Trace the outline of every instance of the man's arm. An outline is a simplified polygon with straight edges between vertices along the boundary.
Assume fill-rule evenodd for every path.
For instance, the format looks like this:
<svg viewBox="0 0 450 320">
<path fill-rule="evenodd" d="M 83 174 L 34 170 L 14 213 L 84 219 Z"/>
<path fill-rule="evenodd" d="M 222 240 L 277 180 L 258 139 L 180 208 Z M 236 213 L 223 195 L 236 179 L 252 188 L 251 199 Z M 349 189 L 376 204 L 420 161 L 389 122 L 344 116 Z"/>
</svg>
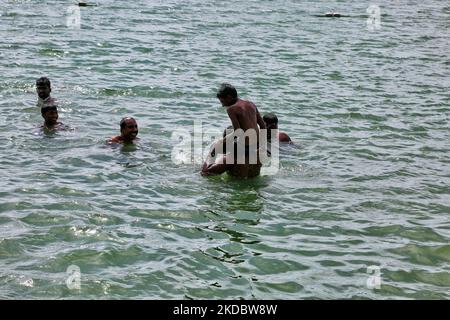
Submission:
<svg viewBox="0 0 450 320">
<path fill-rule="evenodd" d="M 266 129 L 266 125 L 257 108 L 255 104 L 256 112 L 257 122 L 261 130 L 262 129 Z"/>
<path fill-rule="evenodd" d="M 226 163 L 226 156 L 223 156 L 220 160 L 215 162 L 216 163 L 208 164 L 206 161 L 203 165 L 201 175 L 204 176 L 215 175 L 219 175 L 223 173 L 228 170 L 228 166 Z"/>
</svg>

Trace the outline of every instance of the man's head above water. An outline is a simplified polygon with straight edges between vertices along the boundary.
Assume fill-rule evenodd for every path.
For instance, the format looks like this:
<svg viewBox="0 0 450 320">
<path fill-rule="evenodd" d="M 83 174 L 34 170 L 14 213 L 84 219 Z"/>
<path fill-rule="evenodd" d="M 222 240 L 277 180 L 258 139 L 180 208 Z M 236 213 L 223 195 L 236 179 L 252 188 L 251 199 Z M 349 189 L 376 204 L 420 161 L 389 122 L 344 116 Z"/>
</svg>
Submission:
<svg viewBox="0 0 450 320">
<path fill-rule="evenodd" d="M 40 98 L 44 100 L 48 98 L 50 96 L 51 90 L 51 84 L 50 80 L 46 77 L 42 77 L 36 80 L 36 90 L 39 97 Z"/>
<path fill-rule="evenodd" d="M 59 115 L 58 114 L 57 106 L 55 105 L 49 105 L 51 106 L 46 106 L 41 108 L 41 114 L 45 121 L 45 125 L 48 127 L 56 125 L 58 122 Z"/>
<path fill-rule="evenodd" d="M 121 119 L 120 124 L 121 138 L 122 136 L 123 141 L 130 141 L 135 140 L 138 134 L 138 126 L 136 120 L 132 117 L 125 117 Z"/>
</svg>

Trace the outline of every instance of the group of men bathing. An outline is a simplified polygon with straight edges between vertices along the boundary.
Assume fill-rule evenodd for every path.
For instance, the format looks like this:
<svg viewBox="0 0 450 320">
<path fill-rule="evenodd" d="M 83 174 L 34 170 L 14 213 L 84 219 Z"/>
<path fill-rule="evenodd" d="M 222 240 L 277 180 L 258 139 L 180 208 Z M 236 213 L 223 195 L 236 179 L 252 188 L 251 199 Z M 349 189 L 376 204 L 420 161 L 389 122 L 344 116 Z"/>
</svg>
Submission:
<svg viewBox="0 0 450 320">
<path fill-rule="evenodd" d="M 278 118 L 272 113 L 267 114 L 262 117 L 254 103 L 239 98 L 236 90 L 232 85 L 225 83 L 220 86 L 216 96 L 226 110 L 232 125 L 225 129 L 223 137 L 214 143 L 202 168 L 201 174 L 205 176 L 212 175 L 219 175 L 225 172 L 237 177 L 250 177 L 259 176 L 262 165 L 261 154 L 270 155 L 270 149 L 265 142 L 270 144 L 272 137 L 283 143 L 292 143 L 290 138 L 286 133 L 278 131 Z M 51 97 L 51 82 L 46 76 L 36 80 L 36 88 L 38 96 L 38 105 L 41 109 L 41 114 L 44 119 L 43 129 L 50 131 L 63 130 L 67 127 L 58 121 L 57 101 Z M 120 122 L 120 135 L 111 138 L 106 142 L 110 144 L 128 144 L 138 142 L 138 125 L 135 119 L 131 117 L 124 117 Z"/>
</svg>

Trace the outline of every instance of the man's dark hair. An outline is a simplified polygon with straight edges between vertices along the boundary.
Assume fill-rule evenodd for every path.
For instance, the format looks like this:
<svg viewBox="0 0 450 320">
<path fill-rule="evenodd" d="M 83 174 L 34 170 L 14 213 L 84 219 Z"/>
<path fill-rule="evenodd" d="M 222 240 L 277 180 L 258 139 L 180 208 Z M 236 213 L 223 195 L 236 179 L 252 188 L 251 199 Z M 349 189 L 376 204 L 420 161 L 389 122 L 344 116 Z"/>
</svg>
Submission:
<svg viewBox="0 0 450 320">
<path fill-rule="evenodd" d="M 51 83 L 49 79 L 50 78 L 44 77 L 42 77 L 36 80 L 36 86 L 46 86 L 51 87 Z"/>
<path fill-rule="evenodd" d="M 268 113 L 263 116 L 263 121 L 268 124 L 276 124 L 278 123 L 278 119 L 276 115 L 272 113 Z"/>
<path fill-rule="evenodd" d="M 223 83 L 219 88 L 217 94 L 217 98 L 225 97 L 229 95 L 233 98 L 237 98 L 237 92 L 235 88 L 235 87 L 228 83 Z"/>
<path fill-rule="evenodd" d="M 45 106 L 41 108 L 41 115 L 43 115 L 47 112 L 52 111 L 57 111 L 57 107 L 56 105 L 53 105 L 49 106 Z"/>
<path fill-rule="evenodd" d="M 131 119 L 136 120 L 132 117 L 125 117 L 121 119 L 120 124 L 120 129 L 123 130 L 125 128 L 126 124 L 126 120 L 130 120 Z"/>
</svg>

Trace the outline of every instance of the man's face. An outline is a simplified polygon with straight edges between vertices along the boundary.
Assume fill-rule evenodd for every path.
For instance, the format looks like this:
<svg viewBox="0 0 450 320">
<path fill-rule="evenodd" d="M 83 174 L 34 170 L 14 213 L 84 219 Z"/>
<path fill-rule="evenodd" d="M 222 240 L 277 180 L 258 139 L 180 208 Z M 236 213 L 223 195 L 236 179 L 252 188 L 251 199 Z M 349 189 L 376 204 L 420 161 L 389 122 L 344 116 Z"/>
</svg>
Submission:
<svg viewBox="0 0 450 320">
<path fill-rule="evenodd" d="M 40 98 L 45 100 L 50 94 L 51 90 L 51 88 L 49 86 L 40 84 L 41 85 L 37 85 L 36 88 L 37 93 Z"/>
<path fill-rule="evenodd" d="M 47 111 L 43 114 L 43 118 L 45 119 L 45 123 L 48 125 L 54 125 L 57 123 L 58 117 L 58 112 L 56 108 L 54 109 L 52 108 L 51 110 Z"/>
<path fill-rule="evenodd" d="M 224 105 L 224 107 L 231 106 L 233 104 L 234 100 L 230 95 L 228 95 L 224 97 L 218 97 L 218 98 L 220 101 L 223 107 Z"/>
<path fill-rule="evenodd" d="M 121 129 L 121 134 L 123 139 L 129 141 L 133 140 L 137 137 L 138 133 L 138 127 L 137 122 L 133 119 L 127 119 L 126 121 L 125 119 L 125 124 L 122 130 Z"/>
</svg>

